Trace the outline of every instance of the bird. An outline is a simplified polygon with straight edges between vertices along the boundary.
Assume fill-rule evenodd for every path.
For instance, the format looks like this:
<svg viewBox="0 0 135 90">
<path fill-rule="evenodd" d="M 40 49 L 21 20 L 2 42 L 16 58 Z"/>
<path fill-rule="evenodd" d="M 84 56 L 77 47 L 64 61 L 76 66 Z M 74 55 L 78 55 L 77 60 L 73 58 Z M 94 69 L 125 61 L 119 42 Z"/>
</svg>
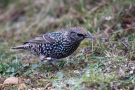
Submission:
<svg viewBox="0 0 135 90">
<path fill-rule="evenodd" d="M 31 53 L 36 55 L 38 56 L 40 61 L 44 60 L 51 61 L 58 61 L 63 58 L 67 57 L 73 53 L 79 46 L 82 40 L 85 40 L 83 39 L 88 38 L 93 39 L 93 37 L 87 30 L 82 27 L 72 27 L 74 28 L 65 29 L 53 32 L 47 33 L 44 34 L 36 37 L 25 42 L 21 45 L 14 47 L 11 48 L 14 49 L 22 49 L 30 51 Z"/>
</svg>

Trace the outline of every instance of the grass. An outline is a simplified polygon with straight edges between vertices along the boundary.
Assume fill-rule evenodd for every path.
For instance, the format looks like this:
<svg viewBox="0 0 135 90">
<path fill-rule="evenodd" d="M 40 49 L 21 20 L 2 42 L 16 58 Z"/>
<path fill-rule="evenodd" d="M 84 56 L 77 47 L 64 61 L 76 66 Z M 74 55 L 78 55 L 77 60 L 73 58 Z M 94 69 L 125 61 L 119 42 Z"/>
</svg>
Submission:
<svg viewBox="0 0 135 90">
<path fill-rule="evenodd" d="M 135 22 L 134 18 L 135 14 L 134 13 L 135 9 L 134 0 L 127 1 L 117 0 L 101 0 L 103 1 L 95 0 L 96 1 L 88 0 L 80 0 L 76 1 L 70 0 L 65 1 L 63 0 L 44 0 L 36 1 L 28 0 L 30 1 L 24 0 L 14 1 L 10 1 L 3 4 L 0 9 L 0 63 L 0 84 L 7 78 L 11 76 L 15 76 L 21 78 L 22 82 L 26 84 L 27 88 L 25 89 L 40 88 L 44 88 L 60 90 L 94 90 L 92 89 L 101 90 L 109 90 L 128 89 L 132 90 L 135 89 L 135 50 L 135 41 L 134 26 Z M 10 49 L 12 46 L 16 46 L 27 40 L 44 33 L 62 29 L 68 29 L 75 26 L 81 26 L 85 28 L 90 31 L 95 38 L 94 42 L 87 39 L 83 41 L 78 49 L 75 53 L 68 57 L 63 59 L 63 62 L 54 63 L 60 70 L 55 72 L 54 68 L 46 62 L 37 62 L 38 58 L 28 52 L 22 50 L 18 51 L 14 51 Z M 18 87 L 14 85 L 10 85 L 3 88 L 5 90 L 13 88 L 14 89 Z"/>
</svg>

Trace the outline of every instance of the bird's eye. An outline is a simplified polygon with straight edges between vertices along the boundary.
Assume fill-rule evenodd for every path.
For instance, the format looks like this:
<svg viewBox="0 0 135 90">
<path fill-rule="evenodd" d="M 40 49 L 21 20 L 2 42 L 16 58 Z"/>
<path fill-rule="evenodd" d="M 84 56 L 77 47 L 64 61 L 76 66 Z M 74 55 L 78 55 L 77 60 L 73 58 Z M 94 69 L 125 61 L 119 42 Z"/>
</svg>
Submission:
<svg viewBox="0 0 135 90">
<path fill-rule="evenodd" d="M 79 36 L 85 36 L 82 34 L 76 34 Z"/>
</svg>

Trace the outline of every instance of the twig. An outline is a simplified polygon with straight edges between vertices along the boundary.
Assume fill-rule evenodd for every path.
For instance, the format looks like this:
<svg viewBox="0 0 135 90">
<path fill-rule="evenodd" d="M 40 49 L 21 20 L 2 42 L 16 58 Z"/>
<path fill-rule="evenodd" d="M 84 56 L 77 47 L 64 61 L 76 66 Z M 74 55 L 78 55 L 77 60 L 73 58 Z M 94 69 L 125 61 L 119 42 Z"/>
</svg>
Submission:
<svg viewBox="0 0 135 90">
<path fill-rule="evenodd" d="M 87 13 L 90 14 L 91 14 L 98 9 L 106 3 L 101 3 L 99 4 L 93 8 Z"/>
</svg>

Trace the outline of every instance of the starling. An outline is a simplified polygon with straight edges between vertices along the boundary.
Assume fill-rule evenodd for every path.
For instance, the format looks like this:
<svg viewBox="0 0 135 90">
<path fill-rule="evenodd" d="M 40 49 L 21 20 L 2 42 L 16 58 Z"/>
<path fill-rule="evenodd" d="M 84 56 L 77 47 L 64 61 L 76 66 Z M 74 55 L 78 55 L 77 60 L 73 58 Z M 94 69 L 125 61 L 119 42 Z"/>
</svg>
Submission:
<svg viewBox="0 0 135 90">
<path fill-rule="evenodd" d="M 62 30 L 54 32 L 44 34 L 40 36 L 36 37 L 35 38 L 25 42 L 21 45 L 16 47 L 12 47 L 12 49 L 24 49 L 29 51 L 34 54 L 38 55 L 40 60 L 49 60 L 56 61 L 62 58 L 64 58 L 72 54 L 78 47 L 81 41 L 86 38 L 91 38 L 92 40 L 92 37 L 86 30 L 81 27 L 73 27 L 75 28 L 71 28 L 68 30 Z"/>
</svg>

